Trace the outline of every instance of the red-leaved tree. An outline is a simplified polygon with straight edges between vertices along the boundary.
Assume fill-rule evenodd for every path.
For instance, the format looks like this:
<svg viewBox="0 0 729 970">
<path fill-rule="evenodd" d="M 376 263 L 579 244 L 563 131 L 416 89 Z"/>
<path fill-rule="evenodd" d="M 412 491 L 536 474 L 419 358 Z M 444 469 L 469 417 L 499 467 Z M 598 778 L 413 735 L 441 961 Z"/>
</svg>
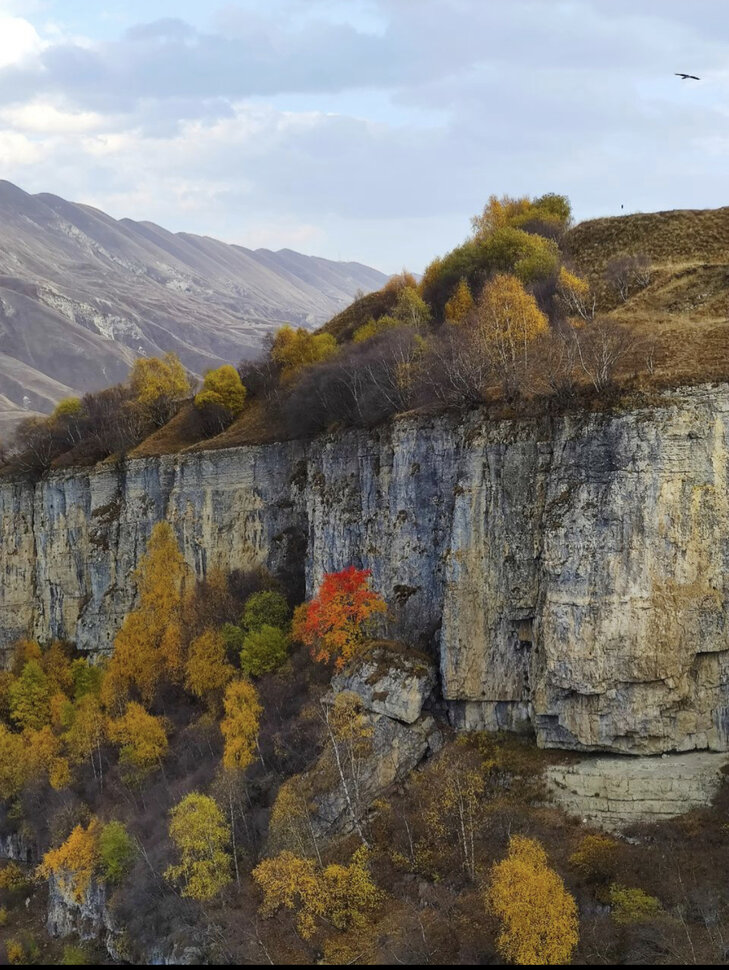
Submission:
<svg viewBox="0 0 729 970">
<path fill-rule="evenodd" d="M 371 570 L 357 570 L 353 565 L 338 572 L 326 574 L 317 595 L 309 602 L 298 607 L 294 615 L 292 630 L 294 638 L 309 647 L 315 661 L 326 663 L 334 660 L 338 670 L 354 656 L 366 640 L 370 618 L 376 614 L 386 613 L 386 604 L 380 595 L 371 589 L 369 584 Z"/>
</svg>

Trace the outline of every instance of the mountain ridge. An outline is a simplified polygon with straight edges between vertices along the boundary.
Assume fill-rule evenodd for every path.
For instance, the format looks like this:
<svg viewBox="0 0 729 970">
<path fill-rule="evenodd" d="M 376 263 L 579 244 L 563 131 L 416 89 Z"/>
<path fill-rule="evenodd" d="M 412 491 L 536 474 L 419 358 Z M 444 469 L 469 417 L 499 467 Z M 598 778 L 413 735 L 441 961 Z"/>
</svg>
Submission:
<svg viewBox="0 0 729 970">
<path fill-rule="evenodd" d="M 342 263 L 289 250 L 254 249 L 187 232 L 174 233 L 152 222 L 115 218 L 88 204 L 71 202 L 51 193 L 29 194 L 12 183 L 0 179 L 0 434 L 26 414 L 52 410 L 62 386 L 73 394 L 97 389 L 124 378 L 135 356 L 176 352 L 191 371 L 198 374 L 225 361 L 234 363 L 255 355 L 268 334 L 285 322 L 310 328 L 320 325 L 349 302 L 358 290 L 376 289 L 388 278 L 378 271 L 353 261 Z M 22 379 L 15 378 L 13 360 Z"/>
</svg>

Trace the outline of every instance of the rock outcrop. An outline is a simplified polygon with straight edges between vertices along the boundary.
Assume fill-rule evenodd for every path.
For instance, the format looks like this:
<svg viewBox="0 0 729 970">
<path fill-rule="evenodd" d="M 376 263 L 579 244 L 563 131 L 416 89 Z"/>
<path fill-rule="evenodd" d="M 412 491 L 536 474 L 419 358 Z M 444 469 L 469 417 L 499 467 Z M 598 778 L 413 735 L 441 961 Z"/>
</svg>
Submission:
<svg viewBox="0 0 729 970">
<path fill-rule="evenodd" d="M 380 642 L 372 645 L 364 656 L 359 657 L 333 676 L 332 682 L 333 692 L 352 691 L 359 696 L 368 710 L 408 724 L 413 724 L 420 716 L 424 704 L 436 687 L 437 677 L 435 666 L 428 657 L 399 644 Z"/>
<path fill-rule="evenodd" d="M 729 759 L 721 753 L 693 752 L 688 755 L 666 755 L 656 758 L 592 757 L 565 765 L 550 765 L 546 771 L 547 788 L 556 802 L 569 814 L 609 830 L 620 830 L 642 822 L 655 822 L 680 816 L 692 810 L 710 805 L 725 777 Z"/>
<path fill-rule="evenodd" d="M 314 590 L 325 572 L 351 564 L 372 569 L 374 586 L 394 605 L 391 634 L 440 659 L 440 690 L 455 724 L 465 727 L 533 728 L 540 745 L 643 754 L 700 749 L 729 751 L 729 386 L 723 385 L 672 391 L 656 406 L 613 413 L 585 413 L 533 420 L 491 422 L 478 412 L 458 417 L 402 418 L 374 431 L 353 431 L 309 441 L 128 461 L 121 466 L 53 473 L 36 485 L 8 482 L 0 485 L 0 639 L 6 645 L 22 633 L 68 637 L 87 650 L 106 651 L 135 596 L 130 579 L 155 521 L 165 517 L 175 526 L 188 562 L 199 575 L 214 565 L 229 569 L 265 565 L 302 592 Z"/>
</svg>

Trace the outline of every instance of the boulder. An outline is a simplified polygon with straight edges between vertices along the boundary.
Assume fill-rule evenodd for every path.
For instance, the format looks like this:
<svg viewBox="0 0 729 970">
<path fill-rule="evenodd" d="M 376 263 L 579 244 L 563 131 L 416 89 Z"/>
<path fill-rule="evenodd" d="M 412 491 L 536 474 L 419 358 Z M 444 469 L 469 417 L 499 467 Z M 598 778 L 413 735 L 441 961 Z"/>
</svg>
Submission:
<svg viewBox="0 0 729 970">
<path fill-rule="evenodd" d="M 412 725 L 420 717 L 423 705 L 432 692 L 438 679 L 433 661 L 425 654 L 398 643 L 379 641 L 372 644 L 364 654 L 356 658 L 332 679 L 333 692 L 351 691 L 359 696 L 367 710 Z"/>
</svg>

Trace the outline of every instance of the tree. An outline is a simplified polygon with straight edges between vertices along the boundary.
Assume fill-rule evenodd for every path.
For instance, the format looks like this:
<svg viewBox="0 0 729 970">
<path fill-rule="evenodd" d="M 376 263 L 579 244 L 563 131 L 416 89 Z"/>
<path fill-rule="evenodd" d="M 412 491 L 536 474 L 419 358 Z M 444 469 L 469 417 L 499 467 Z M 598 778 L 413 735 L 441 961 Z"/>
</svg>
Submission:
<svg viewBox="0 0 729 970">
<path fill-rule="evenodd" d="M 203 386 L 194 399 L 195 406 L 203 415 L 207 423 L 213 428 L 223 431 L 243 410 L 246 398 L 246 390 L 236 369 L 230 365 L 224 365 L 216 369 L 207 371 L 203 381 Z"/>
<path fill-rule="evenodd" d="M 337 351 L 336 339 L 332 334 L 324 332 L 313 334 L 303 328 L 295 329 L 286 324 L 276 332 L 271 349 L 271 358 L 281 371 L 281 381 L 286 382 L 291 380 L 304 368 L 333 356 Z"/>
<path fill-rule="evenodd" d="M 227 660 L 225 639 L 219 631 L 207 630 L 191 642 L 185 667 L 185 688 L 199 698 L 222 691 L 234 676 L 234 669 Z"/>
<path fill-rule="evenodd" d="M 511 836 L 507 857 L 491 868 L 489 885 L 485 896 L 487 908 L 500 920 L 500 930 L 497 945 L 501 957 L 513 963 L 523 965 L 557 965 L 569 963 L 578 941 L 578 920 L 575 900 L 566 889 L 562 880 L 549 866 L 545 852 L 538 841 L 521 836 Z"/>
<path fill-rule="evenodd" d="M 619 925 L 627 925 L 647 922 L 659 915 L 662 911 L 662 906 L 659 899 L 638 888 L 630 888 L 614 883 L 610 888 L 611 917 Z"/>
<path fill-rule="evenodd" d="M 310 781 L 306 775 L 294 775 L 282 783 L 277 794 L 271 813 L 269 825 L 269 843 L 276 848 L 287 849 L 295 848 L 299 855 L 314 855 L 321 867 L 322 863 L 317 834 L 312 818 L 312 793 Z"/>
<path fill-rule="evenodd" d="M 383 599 L 369 587 L 371 570 L 358 570 L 352 565 L 338 572 L 326 574 L 316 596 L 308 603 L 301 606 L 295 611 L 292 629 L 293 637 L 309 647 L 315 660 L 326 663 L 334 660 L 338 670 L 359 651 L 365 642 L 370 621 L 376 614 L 385 614 L 387 607 Z"/>
<path fill-rule="evenodd" d="M 635 290 L 644 288 L 649 285 L 652 273 L 651 259 L 646 255 L 642 254 L 615 256 L 606 265 L 605 276 L 608 286 L 612 289 L 622 302 L 626 301 Z"/>
<path fill-rule="evenodd" d="M 254 761 L 262 709 L 256 689 L 248 679 L 239 679 L 228 685 L 224 698 L 224 716 L 220 725 L 224 740 L 223 766 L 228 770 L 244 770 Z"/>
<path fill-rule="evenodd" d="M 400 291 L 392 314 L 395 319 L 400 321 L 404 324 L 418 329 L 425 328 L 431 320 L 431 312 L 429 306 L 421 296 L 415 286 L 405 286 Z"/>
<path fill-rule="evenodd" d="M 115 820 L 105 824 L 100 833 L 98 841 L 98 850 L 100 867 L 106 881 L 112 883 L 118 883 L 131 868 L 137 853 L 137 849 L 134 841 L 121 822 Z"/>
<path fill-rule="evenodd" d="M 182 885 L 181 895 L 199 900 L 210 900 L 231 881 L 231 858 L 227 848 L 230 837 L 230 832 L 219 807 L 213 799 L 198 792 L 192 792 L 184 798 L 172 809 L 169 833 L 180 856 L 180 864 L 169 866 L 164 875 L 166 880 Z"/>
<path fill-rule="evenodd" d="M 498 274 L 484 286 L 476 311 L 476 328 L 485 353 L 506 381 L 513 381 L 519 367 L 527 365 L 530 345 L 538 336 L 548 331 L 547 318 L 539 309 L 533 296 L 527 293 L 517 278 L 510 275 Z"/>
<path fill-rule="evenodd" d="M 146 705 L 151 703 L 161 679 L 166 676 L 174 682 L 179 680 L 183 670 L 181 613 L 183 604 L 183 589 L 188 570 L 169 523 L 163 522 L 154 525 L 146 552 L 134 576 L 138 588 L 140 604 L 136 610 L 128 614 L 115 640 L 114 652 L 108 666 L 102 693 L 106 707 L 117 708 L 122 707 L 131 688 L 135 688 Z"/>
<path fill-rule="evenodd" d="M 21 735 L 11 732 L 4 724 L 0 723 L 0 801 L 6 801 L 14 797 L 22 790 L 27 778 L 27 772 L 26 743 Z"/>
<path fill-rule="evenodd" d="M 341 930 L 363 926 L 381 902 L 382 895 L 373 881 L 367 867 L 368 851 L 361 847 L 353 856 L 349 866 L 333 864 L 322 869 L 313 859 L 299 857 L 288 851 L 281 852 L 277 857 L 264 859 L 252 872 L 252 876 L 264 895 L 260 910 L 263 916 L 271 916 L 281 907 L 297 912 L 297 930 L 305 941 L 311 939 L 320 925 L 325 922 Z"/>
<path fill-rule="evenodd" d="M 286 661 L 290 641 L 287 633 L 279 627 L 265 624 L 261 628 L 245 634 L 240 651 L 241 670 L 250 675 L 257 676 L 277 669 Z"/>
<path fill-rule="evenodd" d="M 596 298 L 592 292 L 589 283 L 582 278 L 568 270 L 563 266 L 560 270 L 557 283 L 557 293 L 568 314 L 575 315 L 586 321 L 593 319 L 596 311 Z"/>
<path fill-rule="evenodd" d="M 246 633 L 258 631 L 265 625 L 286 629 L 290 620 L 291 612 L 285 597 L 280 593 L 274 590 L 263 590 L 252 594 L 246 600 L 241 618 L 241 626 Z"/>
<path fill-rule="evenodd" d="M 614 839 L 602 833 L 583 836 L 577 849 L 569 858 L 569 865 L 589 881 L 600 883 L 608 882 L 614 875 L 617 867 L 619 843 Z"/>
<path fill-rule="evenodd" d="M 322 711 L 330 742 L 330 754 L 338 775 L 351 821 L 363 844 L 368 845 L 360 822 L 365 808 L 362 802 L 362 784 L 366 763 L 372 753 L 372 738 L 374 729 L 370 719 L 365 712 L 361 697 L 352 691 L 342 691 L 335 696 L 333 702 L 322 701 Z"/>
<path fill-rule="evenodd" d="M 108 719 L 101 707 L 99 697 L 90 692 L 82 694 L 70 710 L 70 721 L 63 735 L 63 739 L 69 759 L 72 764 L 79 764 L 88 758 L 95 778 L 101 779 L 103 775 L 103 764 L 101 754 L 101 748 L 106 739 L 108 731 Z"/>
<path fill-rule="evenodd" d="M 178 357 L 173 353 L 167 353 L 161 358 L 136 358 L 130 373 L 129 382 L 132 392 L 137 403 L 151 422 L 158 427 L 167 422 L 174 414 L 181 401 L 190 395 L 191 387 L 188 375 Z"/>
<path fill-rule="evenodd" d="M 464 322 L 474 307 L 474 300 L 469 285 L 465 278 L 461 278 L 452 296 L 445 304 L 445 321 L 452 324 L 459 324 Z"/>
<path fill-rule="evenodd" d="M 109 722 L 109 736 L 111 741 L 120 746 L 120 764 L 125 780 L 139 784 L 153 769 L 162 767 L 162 760 L 167 753 L 168 741 L 163 720 L 147 713 L 141 705 L 130 701 L 123 716 Z"/>
<path fill-rule="evenodd" d="M 39 875 L 43 878 L 55 877 L 61 890 L 70 894 L 77 903 L 83 903 L 92 878 L 96 874 L 99 863 L 99 850 L 98 841 L 100 827 L 98 821 L 94 817 L 86 828 L 78 824 L 63 844 L 59 847 L 46 853 L 38 870 Z"/>
<path fill-rule="evenodd" d="M 353 334 L 352 339 L 355 344 L 362 343 L 395 328 L 403 326 L 403 321 L 398 319 L 393 316 L 385 314 L 377 318 L 371 318 L 364 324 L 355 330 Z"/>
<path fill-rule="evenodd" d="M 39 729 L 50 721 L 50 691 L 47 677 L 38 661 L 30 660 L 24 666 L 18 679 L 9 686 L 10 715 L 15 724 L 22 729 L 29 728 Z"/>
</svg>

